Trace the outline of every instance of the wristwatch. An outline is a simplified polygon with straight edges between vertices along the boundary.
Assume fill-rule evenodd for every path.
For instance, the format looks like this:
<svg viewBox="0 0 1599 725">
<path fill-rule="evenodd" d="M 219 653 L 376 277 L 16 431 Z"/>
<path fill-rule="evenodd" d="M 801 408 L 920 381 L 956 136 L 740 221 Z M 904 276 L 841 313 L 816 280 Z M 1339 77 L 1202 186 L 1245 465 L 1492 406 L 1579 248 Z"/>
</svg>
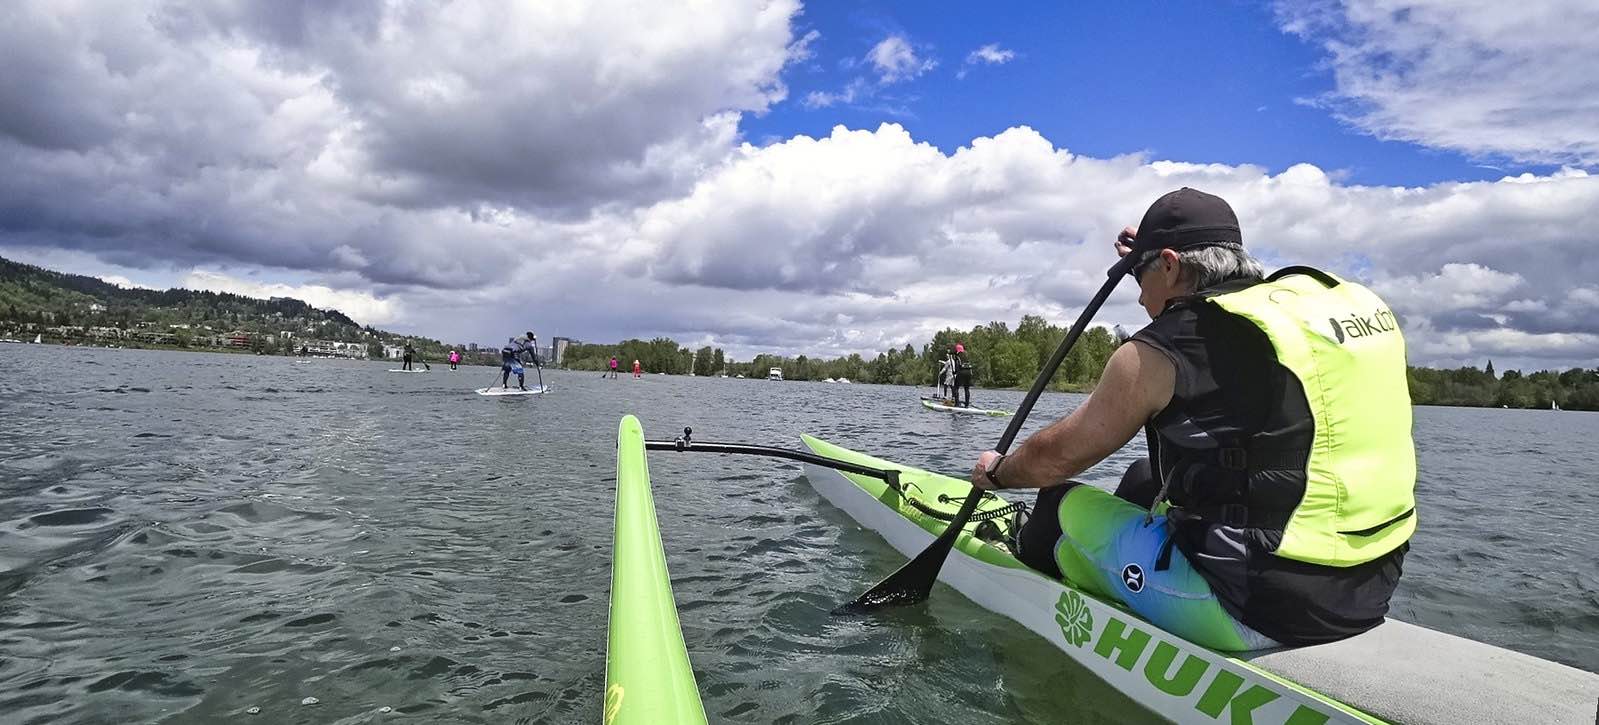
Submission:
<svg viewBox="0 0 1599 725">
<path fill-rule="evenodd" d="M 984 475 L 992 486 L 997 489 L 1001 489 L 1005 488 L 1004 484 L 997 478 L 997 472 L 1000 466 L 1006 458 L 1006 454 L 999 454 L 984 471 Z"/>
</svg>

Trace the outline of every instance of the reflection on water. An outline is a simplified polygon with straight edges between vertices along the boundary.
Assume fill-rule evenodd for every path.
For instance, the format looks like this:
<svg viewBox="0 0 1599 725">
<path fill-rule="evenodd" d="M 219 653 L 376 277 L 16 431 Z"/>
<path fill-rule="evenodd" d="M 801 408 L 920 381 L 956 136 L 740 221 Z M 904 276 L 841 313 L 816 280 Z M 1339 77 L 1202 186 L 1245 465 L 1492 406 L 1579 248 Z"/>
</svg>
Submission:
<svg viewBox="0 0 1599 725">
<path fill-rule="evenodd" d="M 691 424 L 697 439 L 795 445 L 801 431 L 934 470 L 959 471 L 998 437 L 1006 421 L 923 412 L 914 389 L 657 376 L 603 381 L 598 374 L 546 372 L 557 392 L 537 399 L 487 399 L 471 394 L 498 374 L 486 368 L 386 376 L 386 364 L 0 345 L 0 720 L 8 722 L 217 721 L 256 712 L 254 722 L 369 722 L 393 713 L 450 722 L 597 722 L 604 666 L 616 424 L 622 413 L 638 413 L 652 437 L 669 438 Z M 928 721 L 1004 722 L 1057 719 L 1140 722 L 1150 717 L 1055 654 L 1051 646 L 942 587 L 928 604 L 869 619 L 831 618 L 827 610 L 894 570 L 903 559 L 812 493 L 796 465 L 741 457 L 656 455 L 651 460 L 659 516 L 690 653 L 712 720 L 735 722 Z M 1394 609 L 1402 618 L 1596 670 L 1599 666 L 1599 579 L 1589 558 L 1599 541 L 1587 519 L 1599 506 L 1591 455 L 1599 414 L 1422 408 L 1417 409 L 1422 523 Z M 1107 487 L 1141 450 L 1137 444 L 1090 475 Z M 1049 396 L 1030 429 L 1078 404 L 1080 396 Z M 1014 409 L 1020 393 L 977 391 L 976 402 Z"/>
</svg>

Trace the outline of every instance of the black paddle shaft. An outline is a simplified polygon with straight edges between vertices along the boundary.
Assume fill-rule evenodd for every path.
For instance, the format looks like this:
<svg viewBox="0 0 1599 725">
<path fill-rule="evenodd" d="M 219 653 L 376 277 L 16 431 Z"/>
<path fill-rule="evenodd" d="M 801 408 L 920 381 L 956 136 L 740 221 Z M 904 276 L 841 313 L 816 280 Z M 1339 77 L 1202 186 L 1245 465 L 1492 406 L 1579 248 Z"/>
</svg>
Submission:
<svg viewBox="0 0 1599 725">
<path fill-rule="evenodd" d="M 928 597 L 944 562 L 958 537 L 984 497 L 975 492 L 966 497 L 955 517 L 933 543 L 908 563 L 853 601 L 835 609 L 834 613 L 864 613 L 883 606 L 911 604 L 923 601 Z M 1007 452 L 1022 428 L 1026 418 L 1058 368 L 1097 312 L 1137 259 L 1137 255 L 1129 254 L 1120 259 L 1107 273 L 1109 277 L 1081 314 L 1057 349 L 1041 371 L 994 449 L 1001 453 Z"/>
</svg>

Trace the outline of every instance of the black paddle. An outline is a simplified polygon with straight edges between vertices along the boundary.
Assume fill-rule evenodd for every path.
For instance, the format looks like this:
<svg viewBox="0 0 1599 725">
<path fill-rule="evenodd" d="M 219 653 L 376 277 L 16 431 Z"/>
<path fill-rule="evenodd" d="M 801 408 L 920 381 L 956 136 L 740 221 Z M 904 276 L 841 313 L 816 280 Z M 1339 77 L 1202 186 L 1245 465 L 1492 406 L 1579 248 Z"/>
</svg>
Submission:
<svg viewBox="0 0 1599 725">
<path fill-rule="evenodd" d="M 884 606 L 918 603 L 927 599 L 942 567 L 956 540 L 984 497 L 983 492 L 974 488 L 965 498 L 959 511 L 943 532 L 930 546 L 901 568 L 853 601 L 835 609 L 834 613 L 863 613 Z M 1129 253 L 1118 261 L 1107 273 L 1109 278 L 1083 311 L 1051 358 L 1041 371 L 994 450 L 1002 454 L 1008 451 L 1028 415 L 1055 372 L 1095 314 L 1140 255 Z"/>
</svg>

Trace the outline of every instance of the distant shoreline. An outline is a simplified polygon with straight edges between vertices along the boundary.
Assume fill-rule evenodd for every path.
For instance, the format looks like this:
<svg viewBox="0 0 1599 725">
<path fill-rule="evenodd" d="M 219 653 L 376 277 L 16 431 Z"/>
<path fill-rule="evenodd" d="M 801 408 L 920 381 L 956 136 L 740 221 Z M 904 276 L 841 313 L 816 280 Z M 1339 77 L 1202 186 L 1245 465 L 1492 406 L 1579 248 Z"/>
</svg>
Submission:
<svg viewBox="0 0 1599 725">
<path fill-rule="evenodd" d="M 142 351 L 168 351 L 205 354 L 238 355 L 253 357 L 274 358 L 302 360 L 329 360 L 340 361 L 402 363 L 402 360 L 394 358 L 358 358 L 334 356 L 271 354 L 260 354 L 247 349 L 205 348 L 143 344 L 114 346 L 89 344 L 71 344 L 48 341 L 36 344 L 26 341 L 22 343 L 6 343 L 14 345 L 31 347 L 40 346 L 92 349 Z M 499 367 L 493 363 L 468 361 L 463 359 L 457 366 Z M 425 360 L 413 358 L 413 365 L 419 365 L 424 363 L 448 366 L 448 360 Z"/>
</svg>

